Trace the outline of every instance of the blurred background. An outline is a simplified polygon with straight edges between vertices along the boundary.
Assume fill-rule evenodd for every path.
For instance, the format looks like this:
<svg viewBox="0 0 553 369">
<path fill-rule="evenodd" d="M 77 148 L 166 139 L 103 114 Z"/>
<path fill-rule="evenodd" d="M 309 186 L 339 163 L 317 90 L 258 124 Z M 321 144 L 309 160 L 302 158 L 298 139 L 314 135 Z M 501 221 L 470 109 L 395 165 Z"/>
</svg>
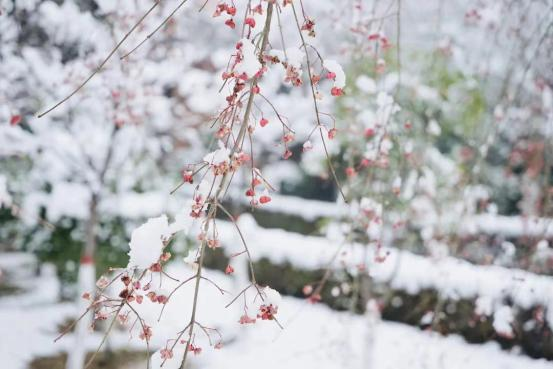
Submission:
<svg viewBox="0 0 553 369">
<path fill-rule="evenodd" d="M 321 136 L 314 134 L 314 111 L 309 84 L 297 87 L 283 81 L 284 71 L 268 72 L 259 85 L 272 106 L 254 113 L 256 121 L 265 116 L 270 122 L 251 145 L 255 164 L 274 188 L 270 203 L 252 210 L 244 193 L 251 179 L 246 172 L 236 176 L 225 200 L 250 246 L 258 283 L 271 286 L 284 296 L 278 313 L 284 329 L 263 321 L 250 326 L 239 325 L 240 307 L 224 308 L 233 295 L 222 295 L 206 283 L 198 309 L 205 322 L 222 334 L 223 349 L 213 350 L 206 337 L 197 338 L 204 351 L 187 362 L 188 368 L 279 368 L 284 365 L 293 368 L 553 368 L 553 202 L 553 0 L 341 0 L 303 0 L 303 9 L 315 22 L 316 37 L 308 38 L 314 54 L 339 61 L 347 76 L 343 97 L 320 100 L 325 119 L 328 152 L 341 186 L 332 178 Z M 55 344 L 54 339 L 86 310 L 81 291 L 114 268 L 127 266 L 131 231 L 148 219 L 166 213 L 172 219 L 185 210 L 194 186 L 179 187 L 182 171 L 215 147 L 213 119 L 225 102 L 221 76 L 241 34 L 225 26 L 225 17 L 212 18 L 218 1 L 192 1 L 162 1 L 100 72 L 70 100 L 40 119 L 36 116 L 78 87 L 154 2 L 150 0 L 0 0 L 0 345 L 0 360 L 3 369 L 82 369 L 66 358 L 76 352 L 93 354 L 109 325 L 104 321 L 82 334 L 71 331 Z M 207 275 L 236 295 L 248 282 L 247 264 L 232 257 L 241 241 L 232 223 L 222 216 L 217 225 L 222 246 L 206 253 Z M 117 326 L 90 367 L 116 369 L 147 368 L 147 348 L 132 330 Z M 168 337 L 188 320 L 192 290 L 183 289 L 151 339 L 152 352 L 164 346 Z M 170 275 L 182 275 L 191 269 L 184 259 L 197 242 L 193 225 L 171 241 Z M 293 14 L 283 7 L 270 39 L 270 49 L 301 46 Z M 278 113 L 295 130 L 295 141 L 284 146 Z M 178 7 L 178 12 L 136 51 L 124 57 Z M 143 313 L 155 322 L 160 307 L 150 305 Z M 236 272 L 226 276 L 225 268 L 232 264 Z M 235 0 L 238 9 L 251 2 Z M 287 146 L 293 156 L 282 159 Z"/>
</svg>

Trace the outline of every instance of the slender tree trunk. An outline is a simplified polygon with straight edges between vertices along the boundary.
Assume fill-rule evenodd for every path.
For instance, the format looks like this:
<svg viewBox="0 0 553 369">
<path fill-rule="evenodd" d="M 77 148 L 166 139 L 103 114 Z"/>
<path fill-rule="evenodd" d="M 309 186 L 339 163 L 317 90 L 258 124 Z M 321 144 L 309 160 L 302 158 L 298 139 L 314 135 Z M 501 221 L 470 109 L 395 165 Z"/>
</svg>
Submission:
<svg viewBox="0 0 553 369">
<path fill-rule="evenodd" d="M 381 317 L 377 301 L 373 298 L 372 287 L 372 281 L 368 274 L 364 273 L 360 279 L 360 291 L 362 300 L 365 306 L 365 311 L 364 316 L 366 327 L 364 338 L 364 342 L 361 369 L 370 369 L 374 368 L 374 354 L 377 335 L 376 334 L 376 330 L 381 319 Z"/>
<path fill-rule="evenodd" d="M 88 306 L 88 302 L 82 298 L 82 294 L 86 292 L 92 293 L 95 288 L 96 272 L 95 270 L 94 257 L 97 245 L 97 231 L 98 215 L 97 210 L 98 200 L 97 195 L 93 194 L 89 206 L 89 217 L 86 223 L 85 236 L 85 246 L 83 250 L 80 262 L 78 277 L 78 285 L 77 306 L 78 312 L 85 311 Z M 72 350 L 68 352 L 68 356 L 66 369 L 83 369 L 85 362 L 87 352 L 87 348 L 85 343 L 87 332 L 92 322 L 93 312 L 91 311 L 80 320 L 76 326 L 74 335 L 74 344 Z"/>
<path fill-rule="evenodd" d="M 364 342 L 362 362 L 361 369 L 372 369 L 374 366 L 374 358 L 376 339 L 377 336 L 376 331 L 381 318 L 379 309 L 376 300 L 370 299 L 366 305 L 366 309 L 364 317 L 366 321 L 366 329 L 364 338 Z"/>
</svg>

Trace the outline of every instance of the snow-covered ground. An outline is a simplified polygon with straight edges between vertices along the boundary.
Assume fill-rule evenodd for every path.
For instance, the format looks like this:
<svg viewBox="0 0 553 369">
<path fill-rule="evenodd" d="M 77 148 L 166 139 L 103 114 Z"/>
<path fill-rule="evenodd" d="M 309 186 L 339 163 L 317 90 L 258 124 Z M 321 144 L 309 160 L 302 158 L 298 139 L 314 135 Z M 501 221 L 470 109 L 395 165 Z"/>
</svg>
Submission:
<svg viewBox="0 0 553 369">
<path fill-rule="evenodd" d="M 212 352 L 197 358 L 202 368 L 255 368 L 261 366 L 265 368 L 334 368 L 415 369 L 492 368 L 552 368 L 553 364 L 542 360 L 534 360 L 501 351 L 497 344 L 473 345 L 468 344 L 458 337 L 444 337 L 396 323 L 379 322 L 372 328 L 366 317 L 334 312 L 324 306 L 314 305 L 295 299 L 284 299 L 281 315 L 281 320 L 285 328 L 281 332 L 272 324 L 248 327 L 248 334 L 226 348 L 224 353 Z M 375 345 L 371 348 L 367 343 L 373 339 Z"/>
<path fill-rule="evenodd" d="M 283 331 L 270 322 L 261 322 L 245 327 L 238 324 L 228 325 L 222 333 L 227 341 L 232 338 L 233 342 L 225 342 L 221 350 L 206 348 L 191 360 L 192 368 L 283 368 L 318 368 L 425 369 L 481 369 L 523 369 L 553 368 L 553 364 L 544 360 L 536 360 L 502 351 L 497 344 L 474 345 L 468 344 L 458 337 L 444 337 L 400 324 L 371 320 L 366 317 L 335 312 L 322 305 L 313 305 L 298 299 L 285 297 L 278 314 L 284 327 Z M 62 352 L 71 346 L 73 338 L 69 335 L 57 343 L 53 342 L 58 326 L 66 318 L 77 313 L 71 304 L 49 304 L 17 309 L 0 307 L 0 323 L 2 331 L 11 334 L 3 334 L 0 347 L 3 368 L 16 369 L 25 369 L 33 357 L 53 355 Z M 125 333 L 118 333 L 111 338 L 112 348 L 145 348 L 139 340 L 128 341 Z M 100 334 L 91 334 L 85 344 L 93 351 L 100 340 Z M 228 321 L 233 312 L 232 308 L 226 316 L 221 318 Z M 145 362 L 136 368 L 146 367 Z M 374 343 L 371 349 L 371 339 Z"/>
<path fill-rule="evenodd" d="M 339 257 L 334 262 L 337 268 L 341 265 L 351 266 L 351 272 L 355 273 L 356 262 L 365 262 L 374 281 L 380 283 L 388 283 L 394 288 L 404 290 L 413 295 L 427 288 L 439 291 L 441 295 L 451 299 L 478 299 L 482 314 L 491 315 L 494 311 L 503 307 L 503 302 L 507 297 L 515 305 L 526 309 L 539 305 L 546 306 L 548 312 L 553 312 L 553 301 L 550 296 L 553 292 L 553 277 L 535 274 L 524 270 L 491 265 L 476 265 L 459 258 L 446 256 L 433 258 L 423 256 L 388 245 L 382 253 L 387 255 L 384 261 L 376 261 L 374 255 L 378 251 L 373 247 L 341 242 L 330 237 L 307 236 L 279 229 L 265 229 L 258 226 L 250 215 L 245 214 L 238 221 L 249 247 L 254 251 L 253 258 L 257 260 L 265 258 L 276 264 L 290 263 L 299 269 L 310 270 L 325 268 L 337 250 L 341 250 Z M 233 223 L 220 221 L 218 225 L 221 240 L 225 246 L 224 250 L 229 255 L 240 251 L 241 245 Z M 552 323 L 553 319 L 548 316 L 548 321 Z"/>
<path fill-rule="evenodd" d="M 183 162 L 206 161 L 202 137 L 193 127 L 224 105 L 224 95 L 216 93 L 230 53 L 235 53 L 236 33 L 206 26 L 217 2 L 206 2 L 206 12 L 196 15 L 204 0 L 194 0 L 167 29 L 168 45 L 156 36 L 136 55 L 136 63 L 111 61 L 75 99 L 39 122 L 35 115 L 75 88 L 68 81 L 83 79 L 127 29 L 128 13 L 135 16 L 152 1 L 123 2 L 119 9 L 113 1 L 97 0 L 95 16 L 73 1 L 0 2 L 0 12 L 19 9 L 18 17 L 4 17 L 0 25 L 0 60 L 0 101 L 10 102 L 0 109 L 0 120 L 11 123 L 0 126 L 0 156 L 29 156 L 33 170 L 12 183 L 0 174 L 0 205 L 13 206 L 21 200 L 21 219 L 30 226 L 40 222 L 44 209 L 48 220 L 56 224 L 65 216 L 80 221 L 96 219 L 96 204 L 99 216 L 139 221 L 165 212 L 172 216 L 182 211 L 181 199 L 168 193 Z M 223 350 L 212 350 L 199 328 L 194 343 L 204 350 L 192 359 L 191 366 L 205 368 L 397 368 L 553 368 L 553 363 L 501 350 L 498 344 L 470 345 L 457 336 L 444 337 L 408 326 L 380 321 L 376 309 L 363 316 L 337 312 L 322 305 L 313 305 L 298 299 L 284 298 L 277 316 L 285 329 L 265 320 L 244 327 L 237 323 L 242 313 L 241 300 L 228 309 L 224 305 L 247 284 L 246 269 L 234 258 L 235 276 L 207 270 L 205 276 L 233 293 L 223 296 L 206 280 L 202 280 L 198 312 L 200 323 L 219 329 L 223 335 Z M 553 327 L 553 278 L 512 268 L 475 265 L 443 253 L 429 258 L 398 249 L 384 237 L 382 250 L 343 242 L 343 236 L 329 232 L 326 237 L 305 236 L 280 229 L 262 229 L 247 215 L 238 220 L 255 260 L 265 257 L 273 263 L 289 262 L 297 269 L 311 270 L 326 267 L 336 254 L 335 266 L 349 268 L 352 273 L 366 265 L 373 280 L 413 294 L 429 288 L 450 299 L 475 299 L 479 315 L 493 315 L 493 325 L 511 328 L 512 307 L 545 307 L 544 318 Z M 16 294 L 0 297 L 0 369 L 24 369 L 34 357 L 74 350 L 80 344 L 93 351 L 102 339 L 100 333 L 90 333 L 85 340 L 69 335 L 55 345 L 53 341 L 61 324 L 83 312 L 77 304 L 60 302 L 60 283 L 50 265 L 41 266 L 28 254 L 0 255 L 0 269 L 11 286 L 19 288 Z M 489 42 L 495 31 L 476 38 L 478 28 L 459 34 L 459 25 L 466 21 L 466 1 L 423 6 L 415 2 L 402 5 L 397 1 L 397 19 L 403 18 L 403 38 L 397 35 L 404 51 L 422 51 L 443 43 L 454 45 L 450 61 L 469 76 L 481 68 L 472 64 L 488 60 L 494 75 L 502 76 L 512 58 L 499 47 L 497 53 Z M 429 225 L 458 235 L 500 234 L 506 237 L 543 237 L 541 251 L 550 252 L 547 240 L 553 237 L 552 219 L 497 216 L 473 212 L 460 219 L 450 208 L 442 218 L 426 194 L 414 202 L 423 221 L 421 235 L 434 233 Z M 318 33 L 331 35 L 309 41 L 326 57 L 320 64 L 343 80 L 342 68 L 326 56 L 345 61 L 350 57 L 342 33 L 355 24 L 346 5 L 336 10 L 334 0 L 305 0 L 307 7 L 316 9 Z M 157 319 L 162 305 L 146 302 L 133 305 L 153 330 L 152 344 L 156 350 L 180 332 L 189 320 L 192 308 L 193 282 L 175 292 L 161 319 Z M 280 93 L 284 71 L 274 69 L 259 84 L 277 110 L 285 112 L 301 143 L 313 133 L 311 96 L 305 88 Z M 272 194 L 272 201 L 264 206 L 268 213 L 291 214 L 312 223 L 326 217 L 334 222 L 350 213 L 349 206 Z M 262 168 L 270 182 L 301 181 L 301 170 L 315 177 L 327 171 L 323 161 L 327 149 L 314 140 L 315 148 L 304 155 L 300 166 L 279 161 Z M 411 63 L 404 63 L 404 71 L 389 74 L 376 98 L 402 84 L 423 102 L 448 105 L 408 67 Z M 281 130 L 270 108 L 271 121 L 252 145 L 252 155 L 282 157 Z M 437 151 L 428 160 L 428 173 L 413 182 L 430 195 L 437 191 L 435 176 L 455 178 L 455 166 Z M 175 8 L 171 2 L 161 2 L 158 9 L 120 50 L 128 51 Z M 233 223 L 219 221 L 218 232 L 227 256 L 244 250 Z M 291 12 L 282 13 L 282 48 L 299 42 Z M 113 348 L 144 348 L 143 342 L 117 329 L 108 342 Z M 159 245 L 147 263 L 130 263 L 146 269 L 159 258 L 163 245 L 155 233 L 140 246 Z M 497 27 L 503 17 L 499 7 L 488 6 L 483 13 L 484 23 Z M 195 273 L 179 260 L 166 271 L 182 280 Z M 44 40 L 29 42 L 20 34 L 18 28 L 44 32 Z M 237 65 L 248 59 L 256 62 L 249 42 L 239 42 L 243 58 Z M 315 100 L 315 111 L 334 111 L 332 99 Z M 247 178 L 239 187 L 237 201 L 250 202 L 243 194 Z M 339 142 L 328 142 L 330 154 L 339 154 Z M 164 281 L 163 291 L 170 292 L 178 282 Z M 270 39 L 271 48 L 281 46 L 276 33 Z M 451 103 L 455 98 L 458 83 L 451 88 Z M 544 99 L 551 99 L 549 89 L 542 87 Z M 187 109 L 172 110 L 174 100 Z M 427 116 L 442 116 L 429 108 Z M 358 17 L 357 3 L 350 12 Z M 165 157 L 172 151 L 176 162 Z M 551 112 L 551 101 L 542 105 Z M 230 160 L 227 147 L 223 157 Z M 258 72 L 260 65 L 246 75 Z M 387 36 L 395 43 L 392 31 Z"/>
<path fill-rule="evenodd" d="M 191 361 L 193 367 L 210 368 L 292 368 L 331 368 L 412 369 L 465 368 L 476 369 L 553 368 L 553 364 L 544 360 L 536 360 L 504 351 L 495 343 L 480 345 L 468 344 L 458 336 L 443 337 L 438 334 L 395 323 L 382 322 L 374 310 L 364 316 L 334 311 L 323 305 L 313 305 L 304 300 L 285 297 L 279 308 L 278 317 L 284 329 L 269 321 L 259 321 L 255 324 L 242 326 L 237 322 L 241 307 L 233 306 L 225 309 L 224 305 L 231 297 L 222 298 L 216 289 L 206 284 L 200 299 L 200 318 L 205 317 L 211 321 L 203 323 L 219 328 L 223 336 L 223 349 L 213 350 L 202 337 L 196 341 L 204 350 Z M 0 323 L 3 333 L 0 348 L 3 368 L 24 369 L 34 357 L 55 355 L 72 348 L 73 338 L 70 334 L 55 344 L 54 340 L 62 323 L 78 314 L 73 304 L 52 302 L 57 296 L 57 281 L 51 278 L 34 278 L 42 292 L 42 300 L 30 305 L 15 307 L 5 302 L 16 299 L 27 301 L 37 290 L 31 290 L 17 297 L 0 298 Z M 187 303 L 192 298 L 193 288 L 189 284 L 174 295 L 175 300 L 164 314 L 160 323 L 155 323 L 161 305 L 145 302 L 141 307 L 144 318 L 154 326 L 153 347 L 156 349 L 164 345 L 164 339 L 182 328 L 188 318 Z M 126 332 L 118 331 L 108 340 L 112 348 L 124 348 L 145 349 L 143 342 L 135 338 L 130 340 Z M 208 277 L 230 291 L 240 288 L 234 279 L 219 272 L 208 271 Z M 101 333 L 90 333 L 84 343 L 92 352 L 101 340 Z M 193 272 L 183 266 L 172 265 L 169 270 L 170 275 L 185 276 Z"/>
<path fill-rule="evenodd" d="M 238 323 L 242 306 L 223 307 L 234 295 L 223 295 L 204 280 L 199 303 L 199 317 L 205 325 L 219 329 L 223 335 L 223 350 L 212 350 L 204 337 L 198 338 L 198 345 L 203 348 L 201 355 L 193 356 L 192 365 L 203 368 L 251 368 L 261 365 L 270 369 L 284 366 L 310 368 L 460 368 L 553 368 L 553 363 L 503 351 L 498 344 L 470 345 L 458 336 L 444 337 L 401 324 L 380 321 L 376 316 L 355 316 L 334 311 L 322 305 L 313 305 L 299 299 L 284 298 L 277 317 L 284 327 L 281 331 L 274 323 L 258 321 L 255 325 L 242 326 Z M 371 274 L 375 281 L 389 283 L 394 287 L 415 293 L 425 288 L 432 288 L 451 298 L 478 298 L 478 306 L 490 305 L 486 315 L 495 315 L 493 310 L 502 308 L 501 301 L 508 296 L 515 304 L 526 308 L 539 304 L 546 306 L 551 304 L 549 296 L 553 288 L 553 278 L 524 271 L 496 266 L 480 266 L 450 257 L 432 259 L 391 248 L 384 263 L 371 263 Z M 59 283 L 51 266 L 44 265 L 37 275 L 37 260 L 29 254 L 15 253 L 0 255 L 0 266 L 4 276 L 25 292 L 0 298 L 0 323 L 4 332 L 18 332 L 1 340 L 0 355 L 7 368 L 22 369 L 35 357 L 54 355 L 71 349 L 75 340 L 70 334 L 57 343 L 52 342 L 62 322 L 80 315 L 74 304 L 59 302 Z M 255 259 L 264 257 L 275 263 L 290 262 L 297 268 L 310 270 L 325 267 L 341 244 L 330 234 L 326 238 L 303 235 L 279 229 L 265 229 L 258 226 L 250 215 L 244 215 L 238 221 Z M 193 285 L 188 284 L 176 292 L 158 324 L 160 305 L 147 302 L 136 308 L 154 329 L 152 347 L 157 350 L 186 325 L 190 313 Z M 244 272 L 236 261 L 237 274 L 233 277 L 207 270 L 207 277 L 234 294 L 244 288 Z M 234 224 L 226 221 L 218 221 L 218 230 L 226 253 L 231 254 L 242 249 Z M 129 334 L 119 329 L 108 341 L 112 348 L 145 349 L 144 343 L 136 338 L 129 340 Z M 183 280 L 194 273 L 178 261 L 170 265 L 167 273 Z M 309 202 L 312 206 L 305 214 L 310 219 L 329 215 L 325 203 Z M 346 245 L 338 261 L 363 255 L 362 245 Z M 100 333 L 91 333 L 84 344 L 92 352 L 102 339 Z M 165 279 L 163 289 L 170 292 L 176 283 Z M 295 203 L 305 204 L 303 199 Z"/>
<path fill-rule="evenodd" d="M 287 366 L 295 368 L 429 368 L 553 368 L 553 363 L 543 360 L 536 360 L 502 350 L 496 342 L 479 345 L 468 344 L 459 336 L 445 337 L 405 325 L 380 321 L 376 315 L 360 316 L 334 311 L 323 305 L 313 305 L 300 299 L 284 298 L 277 314 L 284 330 L 269 322 L 259 321 L 253 325 L 241 326 L 238 322 L 243 307 L 236 304 L 229 308 L 223 306 L 245 285 L 243 265 L 236 261 L 234 265 L 237 270 L 234 277 L 208 270 L 206 276 L 231 293 L 223 296 L 210 283 L 203 281 L 199 303 L 199 318 L 202 324 L 219 329 L 223 335 L 223 350 L 212 350 L 200 332 L 196 343 L 204 350 L 192 360 L 193 367 L 210 368 L 251 368 L 261 365 L 268 368 Z M 462 260 L 447 257 L 435 260 L 391 248 L 385 262 L 371 265 L 371 274 L 375 281 L 388 282 L 395 287 L 415 293 L 425 288 L 435 288 L 451 298 L 479 298 L 478 306 L 489 305 L 488 316 L 501 307 L 501 302 L 507 295 L 517 305 L 527 308 L 536 304 L 550 306 L 549 295 L 553 288 L 552 278 L 523 271 L 495 266 L 477 266 Z M 56 343 L 52 342 L 62 323 L 79 315 L 75 304 L 59 303 L 59 283 L 51 266 L 44 265 L 36 275 L 37 260 L 28 254 L 17 253 L 0 255 L 0 266 L 6 278 L 25 292 L 0 298 L 0 323 L 4 332 L 18 332 L 2 339 L 0 354 L 7 368 L 24 369 L 32 359 L 38 356 L 51 356 L 71 349 L 75 341 L 71 334 Z M 278 229 L 265 229 L 258 226 L 250 215 L 240 217 L 238 222 L 253 253 L 254 260 L 264 257 L 275 263 L 289 261 L 298 268 L 310 270 L 325 267 L 341 243 L 330 235 L 326 238 L 303 235 Z M 153 328 L 152 349 L 158 349 L 186 325 L 190 313 L 193 285 L 189 283 L 174 294 L 160 322 L 157 322 L 161 306 L 147 302 L 135 307 Z M 233 223 L 219 220 L 218 227 L 225 251 L 230 254 L 242 249 Z M 136 338 L 129 340 L 129 334 L 119 329 L 108 340 L 112 348 L 146 349 L 144 343 Z M 192 275 L 193 271 L 178 261 L 171 264 L 167 272 L 181 280 Z M 102 339 L 100 333 L 90 333 L 84 344 L 92 352 Z M 346 245 L 344 257 L 354 258 L 362 254 L 362 245 Z M 164 279 L 163 291 L 171 291 L 177 283 Z M 326 207 L 322 205 L 310 210 L 315 213 Z"/>
</svg>

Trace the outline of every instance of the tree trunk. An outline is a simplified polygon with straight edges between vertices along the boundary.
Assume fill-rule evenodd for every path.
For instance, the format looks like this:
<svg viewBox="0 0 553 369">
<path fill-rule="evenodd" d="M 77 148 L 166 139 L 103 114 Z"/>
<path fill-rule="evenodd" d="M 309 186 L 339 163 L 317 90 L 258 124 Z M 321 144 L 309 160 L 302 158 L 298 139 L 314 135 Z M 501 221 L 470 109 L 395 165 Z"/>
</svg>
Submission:
<svg viewBox="0 0 553 369">
<path fill-rule="evenodd" d="M 86 291 L 92 295 L 95 288 L 96 272 L 95 270 L 94 257 L 97 245 L 96 235 L 98 218 L 97 209 L 97 205 L 98 201 L 97 196 L 93 194 L 89 206 L 89 218 L 86 223 L 85 235 L 86 239 L 80 262 L 78 277 L 77 316 L 87 309 L 89 302 L 81 297 Z M 86 334 L 92 322 L 93 312 L 90 311 L 77 323 L 74 334 L 74 344 L 72 350 L 68 352 L 68 356 L 66 369 L 82 369 L 84 368 L 87 351 L 86 343 Z"/>
<path fill-rule="evenodd" d="M 364 317 L 366 321 L 366 328 L 364 340 L 364 347 L 362 361 L 362 369 L 370 369 L 374 367 L 374 355 L 376 336 L 376 330 L 381 319 L 378 304 L 375 299 L 370 299 L 366 305 L 366 309 Z"/>
</svg>

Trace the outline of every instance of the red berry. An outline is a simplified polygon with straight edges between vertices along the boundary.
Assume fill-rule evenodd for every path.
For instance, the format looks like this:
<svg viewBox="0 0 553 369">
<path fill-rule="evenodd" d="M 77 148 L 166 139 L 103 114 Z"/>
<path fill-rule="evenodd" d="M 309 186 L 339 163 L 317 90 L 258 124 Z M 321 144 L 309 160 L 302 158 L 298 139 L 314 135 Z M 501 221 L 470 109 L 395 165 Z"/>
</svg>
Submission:
<svg viewBox="0 0 553 369">
<path fill-rule="evenodd" d="M 343 95 L 343 91 L 342 89 L 337 87 L 333 87 L 331 90 L 332 97 L 333 96 L 339 96 Z"/>
<path fill-rule="evenodd" d="M 370 128 L 367 128 L 364 133 L 365 137 L 368 138 L 374 136 L 375 132 L 374 129 Z"/>
<path fill-rule="evenodd" d="M 259 122 L 261 127 L 265 127 L 269 122 L 267 119 L 263 118 L 261 118 L 260 122 Z"/>
<path fill-rule="evenodd" d="M 232 29 L 233 29 L 237 26 L 236 25 L 232 18 L 229 19 L 225 21 L 225 25 L 226 25 Z"/>
<path fill-rule="evenodd" d="M 193 173 L 190 171 L 183 171 L 182 176 L 184 182 L 192 184 L 193 182 Z"/>
<path fill-rule="evenodd" d="M 263 9 L 260 3 L 259 5 L 258 5 L 254 8 L 252 10 L 254 13 L 263 14 Z"/>
<path fill-rule="evenodd" d="M 253 19 L 255 18 L 249 17 L 245 19 L 245 24 L 251 27 L 252 28 L 254 28 L 256 24 L 255 20 Z"/>
<path fill-rule="evenodd" d="M 350 167 L 349 167 L 347 168 L 346 169 L 346 174 L 348 177 L 352 177 L 356 175 L 356 172 L 354 168 Z"/>
<path fill-rule="evenodd" d="M 12 115 L 10 119 L 10 125 L 14 126 L 19 124 L 20 123 L 22 119 L 21 115 Z"/>
<path fill-rule="evenodd" d="M 259 201 L 262 205 L 263 204 L 270 202 L 271 200 L 270 196 L 266 195 L 262 195 L 259 199 Z"/>
<path fill-rule="evenodd" d="M 236 7 L 234 6 L 231 6 L 227 7 L 226 11 L 228 15 L 234 16 L 236 13 Z"/>
</svg>

